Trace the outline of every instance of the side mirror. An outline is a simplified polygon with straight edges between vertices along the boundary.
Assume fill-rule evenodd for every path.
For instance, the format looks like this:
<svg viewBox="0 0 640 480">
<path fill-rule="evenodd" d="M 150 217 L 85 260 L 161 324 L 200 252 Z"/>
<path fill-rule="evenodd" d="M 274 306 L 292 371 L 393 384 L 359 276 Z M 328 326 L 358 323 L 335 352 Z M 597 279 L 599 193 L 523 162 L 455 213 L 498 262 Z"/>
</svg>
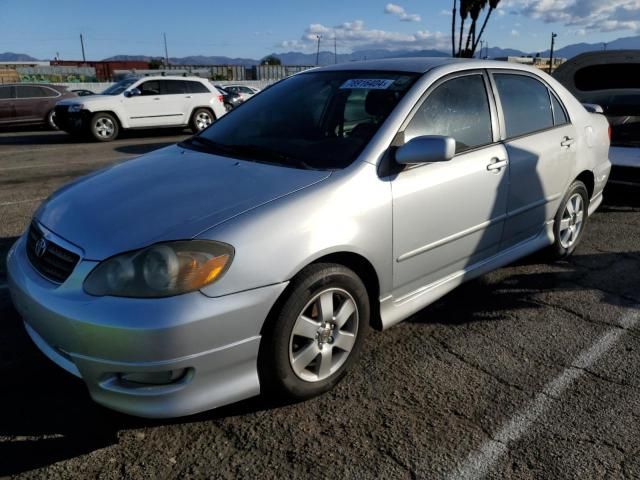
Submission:
<svg viewBox="0 0 640 480">
<path fill-rule="evenodd" d="M 420 136 L 412 139 L 396 151 L 395 158 L 396 162 L 405 165 L 449 161 L 455 156 L 456 150 L 456 142 L 452 137 L 436 136 Z"/>
<path fill-rule="evenodd" d="M 131 89 L 124 92 L 124 96 L 128 98 L 141 95 L 141 91 L 137 88 L 131 88 Z"/>
</svg>

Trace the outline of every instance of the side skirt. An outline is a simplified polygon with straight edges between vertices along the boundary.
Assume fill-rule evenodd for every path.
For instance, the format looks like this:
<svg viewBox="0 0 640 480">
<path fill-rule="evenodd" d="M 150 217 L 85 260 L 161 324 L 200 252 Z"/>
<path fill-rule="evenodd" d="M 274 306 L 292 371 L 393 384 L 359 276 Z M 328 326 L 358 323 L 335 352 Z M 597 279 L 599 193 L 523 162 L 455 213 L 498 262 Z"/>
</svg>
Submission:
<svg viewBox="0 0 640 480">
<path fill-rule="evenodd" d="M 553 231 L 553 221 L 548 221 L 541 232 L 535 237 L 530 238 L 490 258 L 459 271 L 431 284 L 422 287 L 400 298 L 393 298 L 393 296 L 388 296 L 380 300 L 380 313 L 383 330 L 400 322 L 429 305 L 451 291 L 458 286 L 467 281 L 509 264 L 521 258 L 531 254 L 553 243 L 554 238 Z"/>
</svg>

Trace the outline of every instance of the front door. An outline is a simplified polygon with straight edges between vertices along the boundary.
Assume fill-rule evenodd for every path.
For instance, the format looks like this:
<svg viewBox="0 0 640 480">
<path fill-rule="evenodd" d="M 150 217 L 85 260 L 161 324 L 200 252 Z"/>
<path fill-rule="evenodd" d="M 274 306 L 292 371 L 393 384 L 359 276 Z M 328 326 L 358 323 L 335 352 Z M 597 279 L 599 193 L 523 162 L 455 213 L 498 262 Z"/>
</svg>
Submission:
<svg viewBox="0 0 640 480">
<path fill-rule="evenodd" d="M 407 167 L 391 180 L 393 200 L 394 297 L 399 298 L 471 266 L 497 253 L 502 233 L 507 204 L 508 184 L 508 158 L 504 146 L 497 142 L 495 106 L 487 93 L 488 79 L 482 72 L 471 72 L 443 80 L 433 88 L 408 124 L 404 132 L 405 142 L 420 135 L 440 135 L 454 138 L 457 144 L 456 155 L 452 160 Z"/>
<path fill-rule="evenodd" d="M 171 112 L 162 94 L 159 80 L 147 80 L 137 86 L 140 91 L 140 95 L 123 98 L 123 105 L 131 128 L 142 127 L 172 125 L 169 120 Z"/>
</svg>

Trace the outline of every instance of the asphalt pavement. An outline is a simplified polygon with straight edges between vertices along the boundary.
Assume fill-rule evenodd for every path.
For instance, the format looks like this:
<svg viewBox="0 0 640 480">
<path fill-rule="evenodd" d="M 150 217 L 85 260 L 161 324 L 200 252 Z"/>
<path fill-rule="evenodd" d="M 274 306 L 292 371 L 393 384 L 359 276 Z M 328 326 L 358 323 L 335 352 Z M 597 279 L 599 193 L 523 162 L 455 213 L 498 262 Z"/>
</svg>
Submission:
<svg viewBox="0 0 640 480">
<path fill-rule="evenodd" d="M 129 159 L 185 138 L 186 132 L 166 132 L 132 135 L 108 144 L 76 142 L 62 132 L 0 132 L 0 398 L 0 474 L 20 478 L 226 478 L 531 479 L 640 479 L 640 191 L 609 190 L 604 204 L 590 220 L 581 245 L 569 260 L 550 264 L 541 253 L 470 282 L 404 322 L 384 332 L 371 332 L 359 363 L 336 389 L 321 397 L 295 405 L 258 398 L 191 417 L 166 421 L 143 420 L 113 412 L 92 403 L 82 382 L 52 364 L 31 344 L 11 303 L 6 285 L 4 258 L 9 247 L 24 229 L 40 202 L 65 182 L 104 166 Z"/>
</svg>

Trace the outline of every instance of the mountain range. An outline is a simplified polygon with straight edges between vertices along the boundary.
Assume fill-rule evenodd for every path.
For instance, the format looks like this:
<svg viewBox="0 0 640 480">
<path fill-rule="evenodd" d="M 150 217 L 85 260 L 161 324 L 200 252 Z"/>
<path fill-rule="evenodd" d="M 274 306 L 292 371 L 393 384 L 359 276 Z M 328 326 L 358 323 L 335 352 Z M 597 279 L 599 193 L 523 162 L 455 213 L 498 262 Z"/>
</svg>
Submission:
<svg viewBox="0 0 640 480">
<path fill-rule="evenodd" d="M 355 51 L 347 54 L 338 54 L 337 59 L 332 51 L 321 51 L 318 60 L 319 65 L 350 62 L 358 60 L 396 57 L 447 57 L 449 53 L 437 50 L 400 50 L 371 49 Z M 175 57 L 170 57 L 170 63 L 177 65 L 239 65 L 252 66 L 258 64 L 261 60 L 246 58 L 235 58 L 223 56 L 199 56 Z M 585 52 L 605 49 L 605 43 L 576 43 L 557 49 L 553 55 L 557 57 L 570 58 Z M 316 53 L 291 52 L 273 54 L 285 65 L 316 65 Z M 492 58 L 512 56 L 534 56 L 539 53 L 543 57 L 549 57 L 549 50 L 529 53 L 514 49 L 493 47 L 488 49 L 488 57 Z M 631 36 L 617 39 L 606 44 L 607 50 L 634 49 L 640 49 L 640 36 Z M 15 61 L 36 61 L 36 59 L 26 54 L 20 53 L 6 52 L 0 54 L 0 62 Z M 116 55 L 103 60 L 137 60 L 148 61 L 155 57 L 143 55 Z"/>
</svg>

